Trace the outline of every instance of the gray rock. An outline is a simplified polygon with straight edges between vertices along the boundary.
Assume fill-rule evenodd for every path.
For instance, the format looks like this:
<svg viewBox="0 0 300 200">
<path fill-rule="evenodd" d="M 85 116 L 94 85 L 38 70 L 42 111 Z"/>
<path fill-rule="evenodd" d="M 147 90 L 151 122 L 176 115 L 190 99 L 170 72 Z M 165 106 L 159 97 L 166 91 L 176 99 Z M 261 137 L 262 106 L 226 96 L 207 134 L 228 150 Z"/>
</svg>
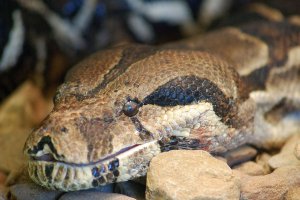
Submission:
<svg viewBox="0 0 300 200">
<path fill-rule="evenodd" d="M 105 193 L 113 193 L 114 189 L 114 186 L 116 185 L 112 184 L 107 184 L 109 185 L 101 186 L 100 186 L 94 189 L 90 189 L 89 191 L 95 191 Z"/>
<path fill-rule="evenodd" d="M 291 137 L 282 148 L 279 154 L 277 154 L 273 156 L 269 159 L 269 165 L 274 169 L 285 166 L 296 165 L 300 165 L 300 162 L 295 155 L 295 149 L 296 145 L 300 142 L 300 136 L 299 134 Z"/>
<path fill-rule="evenodd" d="M 160 154 L 152 159 L 147 175 L 147 181 L 146 198 L 147 200 L 158 199 L 181 200 L 183 199 L 187 200 L 194 199 L 201 200 L 208 199 L 212 200 L 229 199 L 239 199 L 240 194 L 239 187 L 239 179 L 234 176 L 232 171 L 226 163 L 211 156 L 208 152 L 202 151 L 176 150 L 178 151 L 171 151 Z"/>
<path fill-rule="evenodd" d="M 227 160 L 227 164 L 230 166 L 233 166 L 247 161 L 252 160 L 257 154 L 257 150 L 254 148 L 246 145 L 232 150 L 224 154 L 223 157 Z"/>
<path fill-rule="evenodd" d="M 255 159 L 256 163 L 262 166 L 264 170 L 264 174 L 267 174 L 271 173 L 271 169 L 268 163 L 268 162 L 271 157 L 272 156 L 266 153 L 261 153 L 263 154 L 259 154 L 258 157 L 257 155 Z"/>
<path fill-rule="evenodd" d="M 102 193 L 95 190 L 93 191 L 82 191 L 70 192 L 63 195 L 58 199 L 61 200 L 133 200 L 135 199 L 124 195 L 112 193 Z"/>
<path fill-rule="evenodd" d="M 23 183 L 25 184 L 18 184 L 11 187 L 10 186 L 10 191 L 9 193 L 10 199 L 23 200 L 55 200 L 64 193 L 60 191 L 56 191 L 48 190 L 42 187 L 32 183 L 26 183 L 28 184 Z"/>
<path fill-rule="evenodd" d="M 0 200 L 6 200 L 5 194 L 0 191 Z"/>
<path fill-rule="evenodd" d="M 123 194 L 127 196 L 132 197 L 139 200 L 144 200 L 145 198 L 145 192 L 146 188 L 145 185 L 140 184 L 132 181 L 126 181 L 128 182 L 124 182 L 118 183 L 116 184 L 114 192 L 117 193 Z"/>
</svg>

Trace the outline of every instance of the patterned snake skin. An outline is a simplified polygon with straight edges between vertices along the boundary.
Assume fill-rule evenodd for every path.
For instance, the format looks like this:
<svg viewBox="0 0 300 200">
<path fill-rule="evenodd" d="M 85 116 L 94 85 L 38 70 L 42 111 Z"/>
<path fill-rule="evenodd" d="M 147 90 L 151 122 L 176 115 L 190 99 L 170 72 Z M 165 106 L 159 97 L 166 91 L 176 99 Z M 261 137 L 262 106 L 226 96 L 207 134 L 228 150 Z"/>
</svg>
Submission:
<svg viewBox="0 0 300 200">
<path fill-rule="evenodd" d="M 214 153 L 221 153 L 247 143 L 266 148 L 280 145 L 293 133 L 300 130 L 300 31 L 299 20 L 290 20 L 274 18 L 276 20 L 255 22 L 235 28 L 231 27 L 220 29 L 202 36 L 158 47 L 137 45 L 120 46 L 96 53 L 80 63 L 69 72 L 63 85 L 59 88 L 55 97 L 55 107 L 39 128 L 30 135 L 25 145 L 24 151 L 30 158 L 28 165 L 30 177 L 37 183 L 48 188 L 68 191 L 91 188 L 110 183 L 129 180 L 145 175 L 151 158 L 163 151 L 179 149 L 201 149 Z"/>
</svg>

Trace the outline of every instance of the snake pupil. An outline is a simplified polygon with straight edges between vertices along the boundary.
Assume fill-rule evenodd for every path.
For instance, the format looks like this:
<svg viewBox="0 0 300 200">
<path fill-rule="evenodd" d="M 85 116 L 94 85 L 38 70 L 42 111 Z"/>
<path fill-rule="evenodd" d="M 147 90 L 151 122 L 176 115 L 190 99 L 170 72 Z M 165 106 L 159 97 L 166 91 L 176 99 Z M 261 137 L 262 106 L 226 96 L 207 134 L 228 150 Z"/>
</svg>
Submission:
<svg viewBox="0 0 300 200">
<path fill-rule="evenodd" d="M 135 102 L 131 100 L 127 102 L 126 102 L 123 107 L 123 113 L 128 116 L 131 117 L 137 114 L 139 109 L 138 103 Z"/>
</svg>

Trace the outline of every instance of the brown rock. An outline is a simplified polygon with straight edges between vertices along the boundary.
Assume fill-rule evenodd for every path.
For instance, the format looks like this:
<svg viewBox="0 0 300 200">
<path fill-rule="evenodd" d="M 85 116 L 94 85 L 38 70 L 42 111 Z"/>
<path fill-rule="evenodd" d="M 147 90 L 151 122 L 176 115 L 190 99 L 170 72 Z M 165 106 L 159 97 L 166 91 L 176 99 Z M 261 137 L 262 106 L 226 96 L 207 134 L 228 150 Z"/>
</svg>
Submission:
<svg viewBox="0 0 300 200">
<path fill-rule="evenodd" d="M 284 199 L 285 194 L 287 193 L 290 188 L 300 185 L 300 166 L 287 166 L 276 169 L 273 173 L 267 175 L 261 176 L 257 176 L 239 175 L 241 179 L 241 199 L 254 200 L 273 200 Z"/>
<path fill-rule="evenodd" d="M 234 169 L 239 171 L 245 174 L 253 176 L 262 175 L 263 175 L 267 174 L 264 169 L 263 166 L 260 165 L 252 161 L 247 161 L 249 162 L 246 162 L 240 165 L 234 167 Z"/>
<path fill-rule="evenodd" d="M 246 145 L 232 150 L 226 153 L 224 156 L 226 158 L 227 162 L 228 165 L 231 166 L 242 163 L 243 162 L 248 161 L 252 159 L 257 155 L 257 150 L 254 148 Z"/>
<path fill-rule="evenodd" d="M 268 162 L 271 157 L 272 156 L 266 153 L 262 153 L 263 154 L 259 154 L 257 157 L 256 155 L 256 160 L 255 158 L 256 163 L 262 166 L 264 170 L 264 174 L 268 174 L 271 173 L 271 169 L 268 163 Z"/>
<path fill-rule="evenodd" d="M 204 151 L 199 151 L 177 150 L 160 154 L 152 159 L 147 175 L 147 180 L 146 199 L 150 200 L 155 199 L 164 199 L 181 200 L 198 199 L 196 200 L 208 199 L 212 200 L 217 199 L 239 199 L 239 180 L 234 176 L 232 171 L 227 164 L 213 157 L 208 153 Z"/>
<path fill-rule="evenodd" d="M 300 142 L 300 136 L 299 134 L 291 137 L 286 143 L 281 150 L 279 154 L 272 156 L 269 160 L 269 165 L 274 169 L 284 166 L 295 165 L 300 165 L 300 160 L 297 159 L 294 153 L 296 145 L 297 144 Z"/>
<path fill-rule="evenodd" d="M 300 142 L 299 140 L 295 147 L 294 152 L 294 154 L 299 161 L 300 159 Z"/>
<path fill-rule="evenodd" d="M 287 194 L 286 195 L 285 200 L 300 200 L 300 186 L 296 187 L 294 187 L 289 189 Z"/>
<path fill-rule="evenodd" d="M 39 123 L 46 115 L 49 110 L 49 104 L 47 104 L 42 96 L 41 91 L 31 82 L 27 81 L 12 95 L 0 106 L 0 145 L 1 149 L 0 160 L 0 170 L 8 172 L 13 171 L 17 171 L 24 163 L 25 159 L 23 153 L 23 147 L 26 139 L 28 135 L 31 131 L 33 127 Z"/>
</svg>

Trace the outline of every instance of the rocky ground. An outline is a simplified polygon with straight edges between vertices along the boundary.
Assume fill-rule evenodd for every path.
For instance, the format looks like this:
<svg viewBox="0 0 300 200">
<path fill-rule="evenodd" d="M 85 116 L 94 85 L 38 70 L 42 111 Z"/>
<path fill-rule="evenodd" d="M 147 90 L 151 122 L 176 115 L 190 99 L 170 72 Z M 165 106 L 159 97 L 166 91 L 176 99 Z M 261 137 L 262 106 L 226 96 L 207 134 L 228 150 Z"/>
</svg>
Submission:
<svg viewBox="0 0 300 200">
<path fill-rule="evenodd" d="M 300 135 L 296 135 L 289 139 L 281 149 L 268 152 L 248 146 L 244 146 L 216 158 L 203 151 L 172 151 L 160 154 L 152 160 L 147 177 L 146 186 L 132 181 L 110 185 L 92 190 L 65 193 L 58 191 L 49 191 L 31 182 L 26 175 L 25 165 L 26 159 L 21 152 L 26 138 L 33 127 L 37 126 L 52 108 L 51 100 L 43 97 L 39 88 L 33 83 L 28 81 L 23 84 L 13 95 L 0 105 L 0 145 L 1 149 L 0 160 L 0 200 L 13 199 L 22 200 L 33 199 L 54 200 L 107 199 L 111 200 L 142 199 L 204 199 L 219 200 L 223 199 L 264 200 L 275 200 L 280 199 L 293 200 L 300 199 Z"/>
</svg>

